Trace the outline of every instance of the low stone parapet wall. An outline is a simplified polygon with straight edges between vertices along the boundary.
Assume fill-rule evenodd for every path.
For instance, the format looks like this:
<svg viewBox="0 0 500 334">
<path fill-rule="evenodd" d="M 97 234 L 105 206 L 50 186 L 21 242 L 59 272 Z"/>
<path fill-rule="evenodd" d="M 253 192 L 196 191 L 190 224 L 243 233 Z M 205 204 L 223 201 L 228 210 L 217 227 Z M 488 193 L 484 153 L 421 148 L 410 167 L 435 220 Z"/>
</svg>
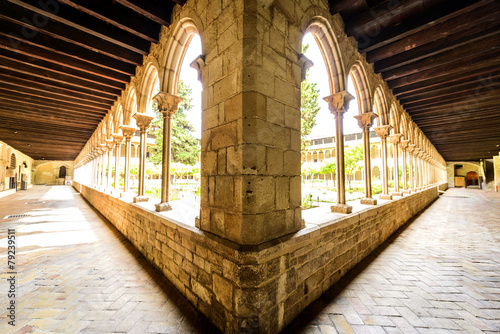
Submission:
<svg viewBox="0 0 500 334">
<path fill-rule="evenodd" d="M 74 182 L 73 186 L 78 191 L 155 265 L 191 302 L 225 333 L 249 332 L 268 333 L 277 333 L 308 305 L 317 298 L 352 268 L 381 244 L 393 233 L 413 216 L 438 197 L 438 190 L 442 189 L 444 185 L 435 185 L 419 192 L 347 215 L 332 214 L 332 219 L 320 224 L 310 225 L 299 232 L 258 246 L 240 246 L 189 225 L 169 219 L 162 215 L 89 187 Z"/>
</svg>

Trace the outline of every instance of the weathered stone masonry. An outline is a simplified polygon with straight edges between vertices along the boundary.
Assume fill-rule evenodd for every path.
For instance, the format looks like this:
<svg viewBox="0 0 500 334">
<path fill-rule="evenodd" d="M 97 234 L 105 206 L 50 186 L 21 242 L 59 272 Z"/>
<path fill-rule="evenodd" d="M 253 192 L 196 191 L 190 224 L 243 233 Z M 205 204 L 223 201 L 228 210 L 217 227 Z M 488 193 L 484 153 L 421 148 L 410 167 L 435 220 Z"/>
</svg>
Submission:
<svg viewBox="0 0 500 334">
<path fill-rule="evenodd" d="M 312 227 L 308 227 L 295 234 L 277 239 L 258 246 L 241 246 L 182 223 L 170 220 L 155 212 L 75 182 L 74 187 L 123 234 L 199 309 L 225 332 L 251 331 L 263 333 L 277 333 L 307 306 L 384 241 L 402 225 L 436 198 L 439 190 L 447 189 L 447 183 L 433 186 L 425 190 L 348 215 L 332 215 L 331 219 Z"/>
</svg>

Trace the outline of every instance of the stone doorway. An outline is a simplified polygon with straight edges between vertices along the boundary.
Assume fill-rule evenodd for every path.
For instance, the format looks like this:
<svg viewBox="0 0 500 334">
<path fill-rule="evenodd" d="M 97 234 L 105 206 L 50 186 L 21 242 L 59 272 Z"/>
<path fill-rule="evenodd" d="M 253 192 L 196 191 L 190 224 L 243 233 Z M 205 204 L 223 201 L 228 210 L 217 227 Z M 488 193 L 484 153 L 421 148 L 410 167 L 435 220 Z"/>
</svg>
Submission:
<svg viewBox="0 0 500 334">
<path fill-rule="evenodd" d="M 479 180 L 478 173 L 473 171 L 469 172 L 468 172 L 466 176 L 466 187 L 473 186 L 479 186 Z"/>
</svg>

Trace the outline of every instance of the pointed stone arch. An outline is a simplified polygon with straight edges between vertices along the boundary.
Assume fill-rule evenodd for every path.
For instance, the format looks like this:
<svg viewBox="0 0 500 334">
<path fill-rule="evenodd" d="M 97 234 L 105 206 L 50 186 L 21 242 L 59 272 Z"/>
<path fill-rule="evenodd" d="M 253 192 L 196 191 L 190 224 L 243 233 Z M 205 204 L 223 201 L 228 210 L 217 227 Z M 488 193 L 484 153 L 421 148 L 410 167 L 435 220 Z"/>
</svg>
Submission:
<svg viewBox="0 0 500 334">
<path fill-rule="evenodd" d="M 163 68 L 163 72 L 161 76 L 160 87 L 161 90 L 175 95 L 177 94 L 177 86 L 180 75 L 180 71 L 185 54 L 195 34 L 200 35 L 199 29 L 194 19 L 187 17 L 180 20 L 173 31 L 172 35 L 165 48 Z M 202 53 L 204 49 L 203 46 L 203 39 L 202 42 Z"/>
<path fill-rule="evenodd" d="M 333 29 L 328 20 L 321 16 L 314 16 L 308 23 L 304 33 L 304 35 L 309 32 L 312 34 L 318 45 L 323 57 L 327 71 L 330 87 L 330 93 L 333 94 L 346 90 L 347 82 L 347 78 L 344 72 L 344 65 L 336 34 Z"/>
<path fill-rule="evenodd" d="M 387 100 L 385 95 L 381 86 L 379 85 L 375 90 L 373 96 L 373 102 L 374 110 L 373 110 L 378 116 L 377 121 L 377 125 L 379 126 L 384 125 L 388 125 L 389 124 L 388 115 Z"/>
<path fill-rule="evenodd" d="M 140 84 L 138 96 L 138 108 L 139 112 L 147 114 L 151 114 L 152 103 L 152 99 L 154 95 L 154 90 L 157 83 L 160 85 L 160 91 L 162 91 L 161 83 L 162 81 L 160 75 L 161 72 L 160 67 L 157 61 L 154 57 L 149 57 L 148 62 L 144 65 L 145 67 L 144 75 Z"/>
<path fill-rule="evenodd" d="M 365 70 L 362 64 L 359 61 L 354 63 L 349 72 L 349 76 L 351 77 L 354 84 L 356 93 L 356 97 L 358 104 L 360 114 L 366 113 L 372 111 L 372 102 L 370 89 L 367 78 Z"/>
<path fill-rule="evenodd" d="M 124 108 L 123 113 L 123 124 L 126 125 L 130 125 L 135 124 L 135 120 L 131 117 L 137 112 L 137 97 L 135 85 L 131 84 L 128 89 L 126 93 Z"/>
</svg>

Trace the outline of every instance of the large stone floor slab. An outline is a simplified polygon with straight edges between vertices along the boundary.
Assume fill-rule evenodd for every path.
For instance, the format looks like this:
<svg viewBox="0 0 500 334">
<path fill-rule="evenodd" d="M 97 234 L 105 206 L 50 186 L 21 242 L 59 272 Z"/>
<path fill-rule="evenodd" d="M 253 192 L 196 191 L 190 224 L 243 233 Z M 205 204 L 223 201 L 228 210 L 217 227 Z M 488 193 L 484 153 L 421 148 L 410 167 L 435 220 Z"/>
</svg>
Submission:
<svg viewBox="0 0 500 334">
<path fill-rule="evenodd" d="M 1 267 L 0 294 L 0 333 L 210 333 L 217 333 L 215 327 L 192 307 L 186 299 L 157 271 L 150 265 L 116 229 L 91 208 L 73 188 L 65 186 L 37 186 L 27 191 L 21 191 L 0 200 L 0 263 Z M 9 300 L 7 296 L 7 264 L 6 235 L 8 229 L 15 229 L 17 238 L 16 271 L 16 327 L 9 326 L 6 311 Z M 6 215 L 27 214 L 25 218 L 3 219 Z"/>
<path fill-rule="evenodd" d="M 70 187 L 60 186 L 50 187 L 38 186 L 31 189 L 0 199 L 0 327 L 1 333 L 216 333 L 216 329 L 185 300 L 109 223 L 98 214 Z M 454 188 L 449 190 L 417 217 L 403 228 L 345 278 L 304 311 L 284 332 L 293 333 L 487 333 L 500 332 L 500 194 L 496 193 Z M 17 242 L 16 267 L 16 329 L 7 324 L 7 280 L 6 235 L 9 228 L 16 230 Z M 23 218 L 1 219 L 13 214 L 28 214 Z"/>
<path fill-rule="evenodd" d="M 283 332 L 291 333 L 500 333 L 500 193 L 486 192 L 475 189 L 451 188 L 423 212 L 405 225 L 373 254 L 366 259 L 337 284 L 300 314 Z"/>
</svg>

